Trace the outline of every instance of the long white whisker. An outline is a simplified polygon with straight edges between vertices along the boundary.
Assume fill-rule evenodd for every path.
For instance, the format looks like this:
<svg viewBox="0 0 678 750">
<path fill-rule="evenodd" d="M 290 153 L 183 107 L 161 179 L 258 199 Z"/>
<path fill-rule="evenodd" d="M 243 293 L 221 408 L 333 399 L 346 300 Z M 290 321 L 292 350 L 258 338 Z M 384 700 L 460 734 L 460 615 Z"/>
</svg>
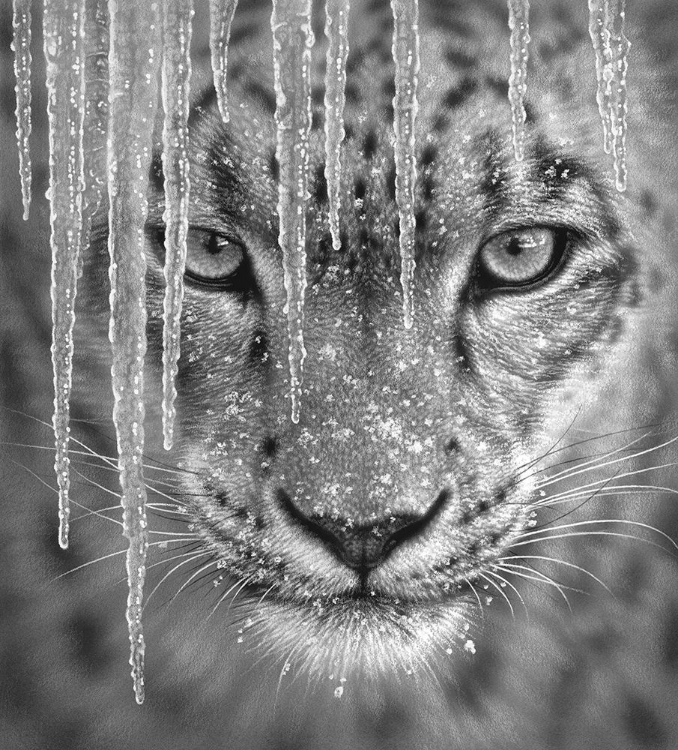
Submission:
<svg viewBox="0 0 678 750">
<path fill-rule="evenodd" d="M 574 467 L 546 478 L 544 482 L 537 483 L 537 488 L 540 489 L 551 484 L 591 471 L 611 466 L 626 461 L 638 458 L 649 453 L 659 450 L 675 442 L 678 438 L 678 436 L 657 446 L 640 451 L 609 461 L 594 463 L 588 462 L 584 465 L 584 468 Z M 648 470 L 653 470 L 657 468 L 664 468 L 675 466 L 675 461 L 662 466 L 650 467 L 633 472 L 618 475 L 621 476 L 626 476 Z"/>
<path fill-rule="evenodd" d="M 508 605 L 512 615 L 512 618 L 515 619 L 515 612 L 511 602 L 505 592 L 502 588 L 497 582 L 493 580 L 490 573 L 484 574 L 480 572 L 480 576 L 484 579 L 498 591 Z"/>
<path fill-rule="evenodd" d="M 525 611 L 527 620 L 529 621 L 529 612 L 527 608 L 526 604 L 522 596 L 519 591 L 509 580 L 502 576 L 496 571 L 502 568 L 493 564 L 492 569 L 492 575 L 502 581 L 514 591 L 518 597 L 522 604 Z"/>
<path fill-rule="evenodd" d="M 534 536 L 541 534 L 545 532 L 558 531 L 585 526 L 608 524 L 626 525 L 646 529 L 659 535 L 665 539 L 678 551 L 678 544 L 666 533 L 651 525 L 637 521 L 622 519 L 590 519 L 592 520 L 581 521 L 550 527 L 546 527 L 538 531 L 528 531 L 521 534 L 520 543 Z"/>
<path fill-rule="evenodd" d="M 147 567 L 147 569 L 159 564 L 165 564 L 180 558 L 186 558 L 170 569 L 160 580 L 149 594 L 143 606 L 144 610 L 147 607 L 151 599 L 163 582 L 181 567 L 210 553 L 205 551 L 196 552 L 195 550 L 190 552 L 181 554 Z"/>
<path fill-rule="evenodd" d="M 609 588 L 604 582 L 592 573 L 579 565 L 556 558 L 547 556 L 535 555 L 524 555 L 520 554 L 518 559 L 525 560 L 540 560 L 548 562 L 552 562 L 566 566 L 575 569 L 584 574 L 590 577 L 605 589 L 609 593 L 614 596 L 613 592 Z M 500 561 L 508 558 L 499 558 Z"/>
<path fill-rule="evenodd" d="M 502 569 L 510 570 L 516 574 L 528 579 L 547 583 L 557 589 L 565 601 L 571 613 L 572 611 L 570 603 L 563 589 L 570 590 L 579 593 L 584 593 L 577 589 L 560 584 L 542 572 L 532 567 L 526 565 L 522 565 L 504 560 L 502 564 Z M 519 571 L 528 571 L 528 573 L 518 572 Z"/>
</svg>

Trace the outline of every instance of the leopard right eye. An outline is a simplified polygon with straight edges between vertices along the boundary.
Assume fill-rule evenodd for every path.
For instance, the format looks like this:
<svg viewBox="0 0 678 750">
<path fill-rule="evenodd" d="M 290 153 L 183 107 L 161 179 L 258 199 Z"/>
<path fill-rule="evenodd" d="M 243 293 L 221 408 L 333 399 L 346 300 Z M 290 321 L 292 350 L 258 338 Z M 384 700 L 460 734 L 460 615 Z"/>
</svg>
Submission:
<svg viewBox="0 0 678 750">
<path fill-rule="evenodd" d="M 224 290 L 233 285 L 246 260 L 245 248 L 241 242 L 233 238 L 213 231 L 191 228 L 188 233 L 187 241 L 186 278 L 199 284 Z"/>
</svg>

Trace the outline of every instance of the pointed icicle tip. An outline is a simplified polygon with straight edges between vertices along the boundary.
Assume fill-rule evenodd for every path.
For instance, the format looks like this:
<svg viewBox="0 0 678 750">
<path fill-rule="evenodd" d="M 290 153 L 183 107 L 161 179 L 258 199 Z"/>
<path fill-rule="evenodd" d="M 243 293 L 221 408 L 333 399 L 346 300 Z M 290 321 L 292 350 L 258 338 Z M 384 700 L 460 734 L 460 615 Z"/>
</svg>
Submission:
<svg viewBox="0 0 678 750">
<path fill-rule="evenodd" d="M 237 7 L 237 0 L 210 0 L 210 42 L 211 60 L 215 90 L 216 90 L 218 107 L 223 121 L 227 123 L 230 118 L 228 108 L 227 81 L 228 48 L 232 23 Z"/>
</svg>

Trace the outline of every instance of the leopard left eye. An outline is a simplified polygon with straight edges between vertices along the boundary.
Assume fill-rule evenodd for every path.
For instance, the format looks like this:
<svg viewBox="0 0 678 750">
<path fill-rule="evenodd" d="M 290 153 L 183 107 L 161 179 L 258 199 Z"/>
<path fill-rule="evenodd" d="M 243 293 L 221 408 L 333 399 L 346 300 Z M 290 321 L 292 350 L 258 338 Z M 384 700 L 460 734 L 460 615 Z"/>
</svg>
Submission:
<svg viewBox="0 0 678 750">
<path fill-rule="evenodd" d="M 477 277 L 479 285 L 485 289 L 515 288 L 529 286 L 547 279 L 558 267 L 568 241 L 567 230 L 542 227 L 531 227 L 510 230 L 494 236 L 484 243 L 479 252 L 477 264 Z"/>
</svg>

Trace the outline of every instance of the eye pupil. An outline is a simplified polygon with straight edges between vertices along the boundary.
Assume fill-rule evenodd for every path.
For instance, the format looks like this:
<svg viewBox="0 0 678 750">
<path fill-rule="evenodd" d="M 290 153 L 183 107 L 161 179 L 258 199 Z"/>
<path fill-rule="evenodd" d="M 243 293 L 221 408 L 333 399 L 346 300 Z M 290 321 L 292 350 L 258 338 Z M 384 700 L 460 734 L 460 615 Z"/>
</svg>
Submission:
<svg viewBox="0 0 678 750">
<path fill-rule="evenodd" d="M 523 249 L 522 242 L 517 238 L 515 237 L 510 240 L 508 245 L 506 249 L 507 254 L 511 256 L 518 256 L 522 253 Z"/>
<path fill-rule="evenodd" d="M 212 255 L 216 255 L 220 253 L 222 249 L 224 240 L 217 235 L 212 233 L 209 237 L 206 249 L 208 253 Z"/>
</svg>

